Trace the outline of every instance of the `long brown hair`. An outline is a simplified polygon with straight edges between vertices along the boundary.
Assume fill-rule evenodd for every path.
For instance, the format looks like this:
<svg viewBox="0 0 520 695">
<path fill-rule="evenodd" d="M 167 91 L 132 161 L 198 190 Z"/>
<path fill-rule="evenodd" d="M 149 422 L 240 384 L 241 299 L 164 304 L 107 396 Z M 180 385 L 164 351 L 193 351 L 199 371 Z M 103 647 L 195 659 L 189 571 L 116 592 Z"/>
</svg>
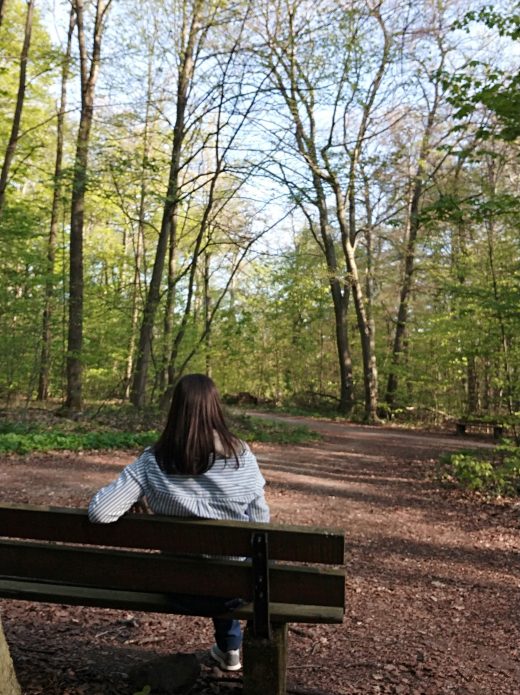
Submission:
<svg viewBox="0 0 520 695">
<path fill-rule="evenodd" d="M 231 433 L 226 423 L 218 391 L 212 379 L 202 374 L 189 374 L 181 378 L 176 384 L 165 428 L 154 447 L 154 454 L 161 468 L 168 473 L 178 473 L 190 475 L 199 475 L 209 470 L 214 463 L 218 452 L 228 457 L 234 456 L 238 467 L 237 449 L 240 445 L 240 440 Z"/>
</svg>

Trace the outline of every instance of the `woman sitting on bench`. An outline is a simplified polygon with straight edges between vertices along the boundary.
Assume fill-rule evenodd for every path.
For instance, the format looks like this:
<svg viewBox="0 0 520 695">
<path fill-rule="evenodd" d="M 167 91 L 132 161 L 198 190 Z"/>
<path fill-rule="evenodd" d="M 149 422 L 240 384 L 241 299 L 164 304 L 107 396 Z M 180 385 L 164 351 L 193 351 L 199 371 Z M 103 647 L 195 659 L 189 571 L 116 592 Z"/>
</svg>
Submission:
<svg viewBox="0 0 520 695">
<path fill-rule="evenodd" d="M 143 500 L 153 513 L 183 517 L 261 522 L 269 522 L 269 510 L 264 497 L 265 481 L 260 471 L 255 457 L 247 445 L 231 433 L 224 418 L 219 394 L 213 381 L 200 373 L 181 377 L 175 388 L 165 428 L 155 445 L 148 448 L 132 463 L 125 467 L 117 479 L 96 493 L 89 505 L 89 517 L 92 522 L 101 523 L 115 522 L 136 503 Z M 239 621 L 213 617 L 216 643 L 211 650 L 211 657 L 225 670 L 237 670 L 241 668 L 239 653 L 242 637 Z M 213 612 L 208 601 L 208 612 L 220 613 L 237 606 L 237 600 L 224 602 L 217 600 Z M 191 600 L 185 596 L 185 605 Z M 191 599 L 199 604 L 201 599 Z"/>
</svg>

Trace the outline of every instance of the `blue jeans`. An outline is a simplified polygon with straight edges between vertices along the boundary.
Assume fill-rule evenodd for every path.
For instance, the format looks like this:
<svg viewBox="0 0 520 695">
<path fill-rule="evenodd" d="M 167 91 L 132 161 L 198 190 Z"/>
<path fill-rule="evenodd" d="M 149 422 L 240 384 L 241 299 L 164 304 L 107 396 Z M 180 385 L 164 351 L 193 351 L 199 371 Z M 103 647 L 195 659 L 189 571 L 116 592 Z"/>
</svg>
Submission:
<svg viewBox="0 0 520 695">
<path fill-rule="evenodd" d="M 219 648 L 224 652 L 239 649 L 242 641 L 242 633 L 240 623 L 238 620 L 230 620 L 219 618 L 213 618 L 213 622 L 215 631 L 215 640 Z"/>
<path fill-rule="evenodd" d="M 239 620 L 213 617 L 216 614 L 221 615 L 238 607 L 243 603 L 242 599 L 233 599 L 206 597 L 200 597 L 188 595 L 171 595 L 170 597 L 174 610 L 176 606 L 180 613 L 192 613 L 203 616 L 212 617 L 215 632 L 215 640 L 219 649 L 225 652 L 239 649 L 242 641 L 242 632 Z"/>
</svg>

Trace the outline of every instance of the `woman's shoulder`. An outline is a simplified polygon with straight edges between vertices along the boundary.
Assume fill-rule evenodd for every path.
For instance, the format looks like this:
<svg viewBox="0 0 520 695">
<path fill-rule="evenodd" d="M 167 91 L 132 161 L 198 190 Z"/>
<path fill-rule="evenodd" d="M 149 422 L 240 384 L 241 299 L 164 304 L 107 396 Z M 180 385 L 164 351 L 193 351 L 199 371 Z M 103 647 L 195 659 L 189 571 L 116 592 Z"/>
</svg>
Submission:
<svg viewBox="0 0 520 695">
<path fill-rule="evenodd" d="M 242 469 L 246 469 L 252 472 L 254 471 L 256 475 L 256 473 L 259 469 L 257 459 L 255 455 L 249 445 L 249 444 L 240 440 L 240 447 L 237 451 L 237 456 L 238 468 Z"/>
<path fill-rule="evenodd" d="M 239 457 L 243 456 L 250 455 L 251 451 L 247 443 L 239 438 L 233 436 L 231 442 L 231 446 L 225 446 L 217 432 L 214 430 L 214 450 L 217 457 L 222 458 L 230 458 L 230 456 L 235 456 Z"/>
<path fill-rule="evenodd" d="M 143 449 L 138 458 L 140 459 L 144 459 L 151 458 L 155 459 L 154 447 L 155 446 L 151 445 Z"/>
<path fill-rule="evenodd" d="M 254 455 L 249 444 L 245 441 L 236 437 L 234 444 L 234 453 L 240 458 L 247 458 L 254 457 Z"/>
<path fill-rule="evenodd" d="M 147 447 L 140 453 L 135 462 L 138 466 L 143 467 L 147 467 L 151 465 L 158 465 L 158 463 L 155 455 L 155 451 L 153 446 Z"/>
</svg>

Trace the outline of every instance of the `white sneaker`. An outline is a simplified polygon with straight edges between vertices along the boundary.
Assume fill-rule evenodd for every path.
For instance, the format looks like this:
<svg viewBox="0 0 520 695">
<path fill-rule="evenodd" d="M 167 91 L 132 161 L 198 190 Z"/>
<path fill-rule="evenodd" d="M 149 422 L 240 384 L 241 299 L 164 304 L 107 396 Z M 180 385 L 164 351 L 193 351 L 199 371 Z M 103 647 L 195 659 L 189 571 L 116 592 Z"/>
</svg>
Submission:
<svg viewBox="0 0 520 695">
<path fill-rule="evenodd" d="M 222 670 L 229 671 L 236 671 L 241 669 L 242 667 L 240 660 L 240 654 L 239 650 L 230 650 L 226 652 L 222 651 L 216 644 L 211 648 L 210 653 L 211 657 L 217 662 Z"/>
</svg>

